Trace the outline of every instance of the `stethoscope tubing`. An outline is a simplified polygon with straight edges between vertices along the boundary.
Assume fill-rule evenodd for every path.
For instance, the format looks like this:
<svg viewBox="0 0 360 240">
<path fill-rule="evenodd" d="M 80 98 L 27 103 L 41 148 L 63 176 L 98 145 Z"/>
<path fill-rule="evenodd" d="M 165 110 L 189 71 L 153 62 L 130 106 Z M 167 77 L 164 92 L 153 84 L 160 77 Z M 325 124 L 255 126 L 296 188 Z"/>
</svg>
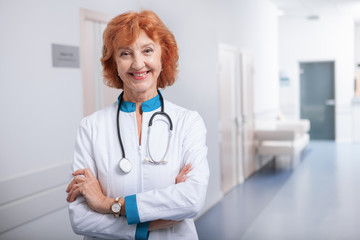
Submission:
<svg viewBox="0 0 360 240">
<path fill-rule="evenodd" d="M 161 111 L 155 112 L 151 117 L 149 121 L 148 128 L 147 148 L 147 152 L 150 158 L 151 159 L 147 159 L 147 161 L 154 164 L 167 163 L 166 157 L 169 150 L 171 137 L 172 137 L 173 124 L 171 119 L 169 115 L 168 114 L 164 112 L 164 101 L 162 96 L 159 90 L 157 90 L 158 92 L 161 103 Z M 151 155 L 150 151 L 149 142 L 151 129 L 153 120 L 156 115 L 162 115 L 166 117 L 168 119 L 169 123 L 169 137 L 167 146 L 166 151 L 163 157 L 160 161 L 155 161 Z M 121 106 L 123 100 L 123 96 L 124 92 L 122 92 L 119 98 L 119 102 L 117 110 L 117 115 L 116 119 L 117 131 L 118 138 L 122 153 L 122 159 L 126 159 L 126 156 L 123 144 L 121 137 L 120 129 L 120 125 L 119 118 Z"/>
<path fill-rule="evenodd" d="M 120 96 L 120 100 L 118 105 L 117 114 L 116 122 L 117 128 L 117 132 L 118 138 L 120 145 L 122 153 L 122 158 L 126 158 L 126 157 L 122 141 L 120 132 L 119 115 L 122 101 L 123 93 L 123 91 Z"/>
<path fill-rule="evenodd" d="M 167 154 L 169 150 L 172 134 L 172 130 L 169 131 L 168 141 L 166 150 L 164 155 L 162 159 L 159 160 L 161 161 L 154 161 L 150 151 L 150 140 L 151 126 L 149 126 L 148 130 L 147 147 L 147 152 L 149 156 L 149 159 L 146 160 L 149 162 L 157 165 L 160 164 L 166 164 L 168 162 L 166 158 Z"/>
</svg>

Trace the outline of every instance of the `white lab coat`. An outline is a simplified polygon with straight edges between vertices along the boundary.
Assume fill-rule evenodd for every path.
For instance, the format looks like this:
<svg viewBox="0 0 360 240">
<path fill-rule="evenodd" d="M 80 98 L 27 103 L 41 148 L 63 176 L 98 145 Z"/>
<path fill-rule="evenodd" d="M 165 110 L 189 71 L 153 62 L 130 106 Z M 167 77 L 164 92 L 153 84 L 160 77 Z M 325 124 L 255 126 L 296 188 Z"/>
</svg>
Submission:
<svg viewBox="0 0 360 240">
<path fill-rule="evenodd" d="M 159 219 L 184 220 L 171 228 L 150 232 L 149 240 L 178 239 L 198 239 L 193 219 L 203 207 L 208 183 L 209 171 L 207 159 L 206 130 L 203 120 L 197 112 L 187 110 L 164 100 L 165 112 L 172 118 L 174 128 L 170 147 L 167 155 L 168 163 L 159 165 L 150 164 L 144 162 L 147 152 L 146 146 L 148 135 L 148 126 L 149 120 L 153 113 L 161 110 L 159 108 L 149 112 L 143 112 L 141 146 L 139 142 L 136 118 L 136 112 L 120 112 L 120 131 L 127 159 L 132 162 L 132 169 L 130 173 L 124 174 L 119 167 L 118 163 L 122 156 L 116 129 L 117 102 L 89 116 L 82 119 L 77 136 L 72 171 L 89 167 L 99 181 L 104 194 L 109 197 L 123 197 L 136 194 L 136 201 L 140 223 Z M 110 214 L 100 214 L 90 209 L 83 197 L 79 197 L 75 202 L 69 204 L 69 213 L 71 224 L 75 233 L 85 235 L 85 239 L 134 239 L 137 224 L 129 225 L 125 217 L 115 218 Z M 154 120 L 151 134 L 150 147 L 152 156 L 157 160 L 163 156 L 165 151 L 169 132 L 169 123 L 163 115 L 157 115 Z M 175 184 L 175 179 L 181 168 L 188 163 L 192 163 L 193 169 L 188 175 L 185 183 Z"/>
</svg>

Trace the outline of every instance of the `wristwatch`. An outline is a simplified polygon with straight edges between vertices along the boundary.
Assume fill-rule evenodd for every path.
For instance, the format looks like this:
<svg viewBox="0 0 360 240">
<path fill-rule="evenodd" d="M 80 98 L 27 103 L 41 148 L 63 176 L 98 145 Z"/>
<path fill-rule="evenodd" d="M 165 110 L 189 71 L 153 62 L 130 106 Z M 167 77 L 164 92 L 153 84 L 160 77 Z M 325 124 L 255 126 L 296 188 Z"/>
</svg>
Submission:
<svg viewBox="0 0 360 240">
<path fill-rule="evenodd" d="M 120 212 L 122 207 L 119 201 L 120 197 L 116 197 L 118 198 L 115 198 L 114 202 L 111 207 L 111 210 L 115 218 L 116 217 L 120 217 Z"/>
</svg>

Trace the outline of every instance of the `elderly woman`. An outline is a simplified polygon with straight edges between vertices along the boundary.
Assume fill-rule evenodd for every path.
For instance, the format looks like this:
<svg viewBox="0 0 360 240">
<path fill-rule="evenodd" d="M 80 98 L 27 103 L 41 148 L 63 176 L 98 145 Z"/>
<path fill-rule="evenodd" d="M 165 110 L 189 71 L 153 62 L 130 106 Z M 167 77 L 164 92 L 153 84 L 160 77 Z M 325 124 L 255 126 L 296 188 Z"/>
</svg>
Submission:
<svg viewBox="0 0 360 240">
<path fill-rule="evenodd" d="M 106 239 L 198 239 L 193 219 L 203 207 L 208 183 L 209 172 L 207 160 L 206 131 L 203 120 L 197 112 L 187 110 L 163 99 L 159 89 L 173 84 L 176 76 L 178 56 L 177 45 L 174 37 L 157 15 L 150 11 L 124 13 L 114 18 L 105 29 L 102 62 L 106 84 L 123 90 L 116 102 L 102 110 L 98 111 L 82 120 L 77 135 L 73 165 L 73 178 L 67 189 L 71 224 L 75 233 L 85 235 L 85 239 L 99 238 Z"/>
</svg>

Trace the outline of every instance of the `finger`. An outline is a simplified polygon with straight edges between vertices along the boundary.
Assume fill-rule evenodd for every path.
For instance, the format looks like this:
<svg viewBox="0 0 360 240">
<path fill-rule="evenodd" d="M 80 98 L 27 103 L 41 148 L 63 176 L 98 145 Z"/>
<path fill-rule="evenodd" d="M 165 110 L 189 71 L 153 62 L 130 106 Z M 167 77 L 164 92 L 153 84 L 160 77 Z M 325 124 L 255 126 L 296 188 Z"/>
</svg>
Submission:
<svg viewBox="0 0 360 240">
<path fill-rule="evenodd" d="M 186 176 L 186 174 L 184 171 L 183 173 L 179 173 L 176 178 L 179 182 L 183 180 L 182 179 Z"/>
<path fill-rule="evenodd" d="M 67 193 L 69 193 L 72 187 L 75 183 L 74 179 L 73 179 L 68 186 L 66 190 Z"/>
<path fill-rule="evenodd" d="M 182 175 L 184 176 L 179 176 L 176 180 L 176 184 L 181 183 L 186 181 L 186 175 Z"/>
<path fill-rule="evenodd" d="M 66 191 L 67 192 L 69 192 L 73 186 L 73 185 L 77 183 L 81 183 L 85 181 L 85 177 L 80 176 L 76 176 L 70 183 L 67 188 Z"/>
<path fill-rule="evenodd" d="M 71 174 L 74 176 L 81 175 L 84 175 L 85 169 L 79 169 L 77 170 Z"/>
<path fill-rule="evenodd" d="M 186 175 L 180 175 L 182 176 L 178 176 L 177 179 L 178 182 L 182 181 L 185 176 Z"/>
<path fill-rule="evenodd" d="M 188 169 L 185 173 L 186 176 L 191 170 L 192 172 L 193 168 Z"/>
<path fill-rule="evenodd" d="M 180 175 L 184 174 L 185 170 L 186 172 L 185 166 L 182 168 L 181 169 L 178 175 Z"/>
<path fill-rule="evenodd" d="M 78 195 L 81 195 L 80 190 L 78 187 L 77 189 L 76 189 L 72 191 L 70 196 L 69 198 L 69 202 L 71 202 L 75 201 Z"/>
<path fill-rule="evenodd" d="M 191 167 L 189 168 L 188 168 L 185 170 L 186 171 L 181 174 L 186 175 L 189 173 L 189 172 L 193 170 L 194 169 L 190 166 L 192 165 L 186 167 Z M 180 175 L 180 174 L 179 173 L 179 175 Z"/>
<path fill-rule="evenodd" d="M 82 194 L 83 184 L 84 183 L 78 183 L 74 184 L 68 194 L 69 198 L 70 201 L 72 196 L 75 197 L 73 200 L 73 202 L 76 198 L 77 195 L 81 195 Z"/>
<path fill-rule="evenodd" d="M 73 176 L 84 175 L 86 177 L 94 177 L 94 176 L 90 169 L 88 168 L 84 168 L 86 169 L 79 169 L 72 173 Z"/>
<path fill-rule="evenodd" d="M 66 199 L 69 203 L 71 198 L 71 197 L 74 191 L 77 186 L 76 187 L 74 183 L 71 188 L 70 188 L 68 192 L 67 199 Z"/>
<path fill-rule="evenodd" d="M 70 198 L 72 194 L 73 190 L 69 191 L 69 193 L 67 195 L 66 201 L 70 202 Z"/>
<path fill-rule="evenodd" d="M 70 195 L 68 195 L 67 200 L 69 203 L 70 203 L 76 200 L 76 196 L 73 197 L 73 193 L 72 191 Z"/>
<path fill-rule="evenodd" d="M 192 164 L 190 163 L 186 165 L 184 171 L 185 169 L 185 173 L 189 171 L 189 169 L 193 168 L 192 167 Z"/>
<path fill-rule="evenodd" d="M 74 179 L 75 183 L 82 183 L 86 181 L 86 178 L 83 176 L 76 176 Z"/>
<path fill-rule="evenodd" d="M 180 174 L 184 174 L 191 166 L 191 163 L 188 164 L 181 168 L 183 169 L 180 170 Z"/>
<path fill-rule="evenodd" d="M 77 183 L 75 177 L 70 183 L 67 188 L 66 191 L 66 192 L 70 192 L 72 188 L 74 185 L 75 184 Z"/>
<path fill-rule="evenodd" d="M 93 174 L 89 168 L 85 168 L 87 169 L 84 169 L 84 173 L 85 177 L 95 178 Z"/>
<path fill-rule="evenodd" d="M 72 191 L 68 193 L 66 200 L 68 202 L 70 202 L 70 198 L 72 193 Z"/>
</svg>

